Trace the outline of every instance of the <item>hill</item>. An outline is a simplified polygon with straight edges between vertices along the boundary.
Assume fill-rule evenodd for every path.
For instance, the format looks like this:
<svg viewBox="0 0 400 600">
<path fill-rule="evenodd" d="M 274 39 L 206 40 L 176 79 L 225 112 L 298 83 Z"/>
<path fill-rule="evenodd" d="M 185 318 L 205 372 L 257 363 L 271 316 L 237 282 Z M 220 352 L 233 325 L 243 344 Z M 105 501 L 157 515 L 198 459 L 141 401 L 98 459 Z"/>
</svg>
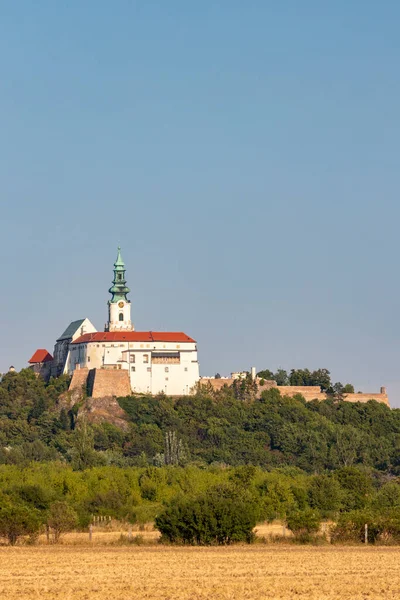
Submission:
<svg viewBox="0 0 400 600">
<path fill-rule="evenodd" d="M 77 469 L 98 465 L 136 466 L 157 465 L 237 465 L 252 464 L 267 469 L 292 465 L 310 473 L 317 473 L 360 464 L 396 476 L 400 470 L 400 411 L 372 401 L 365 403 L 349 403 L 334 399 L 307 402 L 299 395 L 292 398 L 282 396 L 277 388 L 266 390 L 257 398 L 237 393 L 232 387 L 216 391 L 201 387 L 195 395 L 172 399 L 162 394 L 156 397 L 132 396 L 119 399 L 112 411 L 105 400 L 101 419 L 93 419 L 93 405 L 84 398 L 75 403 L 68 395 L 69 378 L 53 379 L 47 384 L 27 369 L 17 373 L 7 373 L 0 380 L 0 463 L 22 465 L 35 461 L 65 461 Z"/>
</svg>

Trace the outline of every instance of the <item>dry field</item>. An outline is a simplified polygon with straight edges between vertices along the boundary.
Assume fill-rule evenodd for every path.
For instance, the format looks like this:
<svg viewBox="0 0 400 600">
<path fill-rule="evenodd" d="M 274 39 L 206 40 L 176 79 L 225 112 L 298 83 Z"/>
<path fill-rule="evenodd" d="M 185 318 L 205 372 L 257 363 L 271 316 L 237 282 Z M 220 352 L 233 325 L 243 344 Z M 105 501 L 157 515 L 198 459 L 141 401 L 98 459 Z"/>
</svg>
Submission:
<svg viewBox="0 0 400 600">
<path fill-rule="evenodd" d="M 31 547 L 0 547 L 0 600 L 152 600 L 271 599 L 322 600 L 326 599 L 373 600 L 400 598 L 400 548 L 346 547 L 249 546 L 220 548 L 178 548 L 154 546 L 129 547 L 60 545 Z"/>
</svg>

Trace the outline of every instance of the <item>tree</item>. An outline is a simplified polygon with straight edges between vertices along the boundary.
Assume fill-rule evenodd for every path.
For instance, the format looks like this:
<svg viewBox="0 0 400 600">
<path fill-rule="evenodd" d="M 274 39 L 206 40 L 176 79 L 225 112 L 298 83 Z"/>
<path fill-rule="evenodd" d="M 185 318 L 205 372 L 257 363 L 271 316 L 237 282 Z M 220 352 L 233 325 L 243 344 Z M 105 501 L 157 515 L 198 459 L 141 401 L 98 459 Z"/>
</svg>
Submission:
<svg viewBox="0 0 400 600">
<path fill-rule="evenodd" d="M 78 524 L 78 516 L 75 510 L 67 503 L 62 501 L 59 501 L 52 504 L 50 507 L 47 524 L 54 532 L 54 540 L 57 544 L 62 533 L 73 530 Z"/>
<path fill-rule="evenodd" d="M 289 385 L 289 378 L 286 370 L 279 368 L 275 374 L 274 374 L 273 378 L 276 382 L 278 386 L 285 386 Z"/>
<path fill-rule="evenodd" d="M 331 385 L 330 373 L 328 369 L 323 368 L 313 371 L 311 375 L 311 385 L 317 385 L 321 387 L 322 391 L 326 391 Z"/>
<path fill-rule="evenodd" d="M 310 535 L 318 532 L 320 527 L 321 520 L 319 512 L 310 508 L 305 508 L 307 509 L 293 511 L 287 518 L 286 522 L 289 529 L 294 533 L 296 537 L 303 537 L 307 539 Z"/>
<path fill-rule="evenodd" d="M 343 386 L 343 393 L 346 394 L 351 394 L 355 393 L 354 390 L 354 386 L 351 384 L 348 383 Z"/>
<path fill-rule="evenodd" d="M 319 510 L 324 517 L 330 517 L 340 509 L 343 495 L 343 492 L 338 481 L 335 479 L 327 475 L 316 475 L 311 481 L 308 491 L 309 502 L 311 507 Z"/>
<path fill-rule="evenodd" d="M 174 502 L 160 515 L 156 517 L 155 524 L 161 533 L 161 541 L 172 543 L 196 545 L 224 545 L 236 542 L 251 542 L 254 536 L 253 531 L 257 521 L 258 512 L 257 507 L 252 497 L 241 490 L 240 492 L 228 485 L 220 485 L 208 490 L 208 492 L 193 499 L 187 498 Z"/>
<path fill-rule="evenodd" d="M 188 452 L 182 440 L 177 437 L 176 431 L 169 431 L 165 433 L 164 452 L 164 456 L 165 464 L 178 465 L 183 465 L 187 460 Z"/>
<path fill-rule="evenodd" d="M 92 430 L 88 425 L 86 419 L 84 419 L 79 422 L 79 426 L 74 430 L 73 437 L 73 446 L 71 452 L 71 461 L 74 469 L 79 470 L 98 465 L 103 462 L 101 457 L 94 449 L 94 435 Z"/>
<path fill-rule="evenodd" d="M 268 369 L 263 369 L 265 370 L 260 371 L 257 373 L 257 377 L 258 377 L 265 380 L 274 380 L 275 378 L 273 372 Z"/>
<path fill-rule="evenodd" d="M 41 524 L 39 513 L 37 510 L 22 505 L 14 504 L 15 505 L 3 506 L 0 510 L 0 536 L 6 537 L 11 545 L 15 545 L 18 539 L 22 536 L 28 535 L 32 536 L 39 531 Z"/>
<path fill-rule="evenodd" d="M 256 381 L 252 378 L 250 374 L 248 373 L 245 378 L 242 378 L 234 380 L 232 387 L 234 395 L 237 399 L 242 401 L 247 402 L 254 400 L 256 396 L 258 388 Z"/>
<path fill-rule="evenodd" d="M 221 379 L 221 377 L 220 373 L 217 372 L 215 375 L 215 379 Z"/>
</svg>

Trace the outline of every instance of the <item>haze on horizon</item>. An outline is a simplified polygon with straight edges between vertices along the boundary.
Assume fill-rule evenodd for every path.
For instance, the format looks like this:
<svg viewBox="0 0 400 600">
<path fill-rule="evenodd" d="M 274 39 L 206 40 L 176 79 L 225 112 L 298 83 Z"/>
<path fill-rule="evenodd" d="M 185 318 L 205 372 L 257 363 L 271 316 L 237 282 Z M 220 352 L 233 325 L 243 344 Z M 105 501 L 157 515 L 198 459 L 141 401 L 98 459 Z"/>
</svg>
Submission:
<svg viewBox="0 0 400 600">
<path fill-rule="evenodd" d="M 53 351 L 54 342 L 70 321 L 87 316 L 100 331 L 104 326 L 116 247 L 121 244 L 131 295 L 133 320 L 137 329 L 184 331 L 198 341 L 201 375 L 210 375 L 251 368 L 329 368 L 333 380 L 354 384 L 357 391 L 374 392 L 386 384 L 392 406 L 400 406 L 399 323 L 400 280 L 398 263 L 399 165 L 400 44 L 398 39 L 399 3 L 389 0 L 382 5 L 371 1 L 324 5 L 316 0 L 273 2 L 255 0 L 247 6 L 237 0 L 201 3 L 122 1 L 112 4 L 103 0 L 62 4 L 47 0 L 34 4 L 25 0 L 0 5 L 0 39 L 2 132 L 0 146 L 1 215 L 0 264 L 2 270 L 0 373 L 13 364 L 20 369 L 39 346 Z"/>
</svg>

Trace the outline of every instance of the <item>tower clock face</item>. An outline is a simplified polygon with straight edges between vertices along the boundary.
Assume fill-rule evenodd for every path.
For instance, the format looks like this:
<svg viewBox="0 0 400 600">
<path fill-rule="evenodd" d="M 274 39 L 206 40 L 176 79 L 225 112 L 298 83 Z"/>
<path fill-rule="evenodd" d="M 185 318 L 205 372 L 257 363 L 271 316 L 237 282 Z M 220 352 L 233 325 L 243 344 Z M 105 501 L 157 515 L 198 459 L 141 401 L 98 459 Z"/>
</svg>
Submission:
<svg viewBox="0 0 400 600">
<path fill-rule="evenodd" d="M 119 308 L 123 308 L 124 306 L 124 301 L 123 303 L 122 301 L 118 303 Z"/>
</svg>

